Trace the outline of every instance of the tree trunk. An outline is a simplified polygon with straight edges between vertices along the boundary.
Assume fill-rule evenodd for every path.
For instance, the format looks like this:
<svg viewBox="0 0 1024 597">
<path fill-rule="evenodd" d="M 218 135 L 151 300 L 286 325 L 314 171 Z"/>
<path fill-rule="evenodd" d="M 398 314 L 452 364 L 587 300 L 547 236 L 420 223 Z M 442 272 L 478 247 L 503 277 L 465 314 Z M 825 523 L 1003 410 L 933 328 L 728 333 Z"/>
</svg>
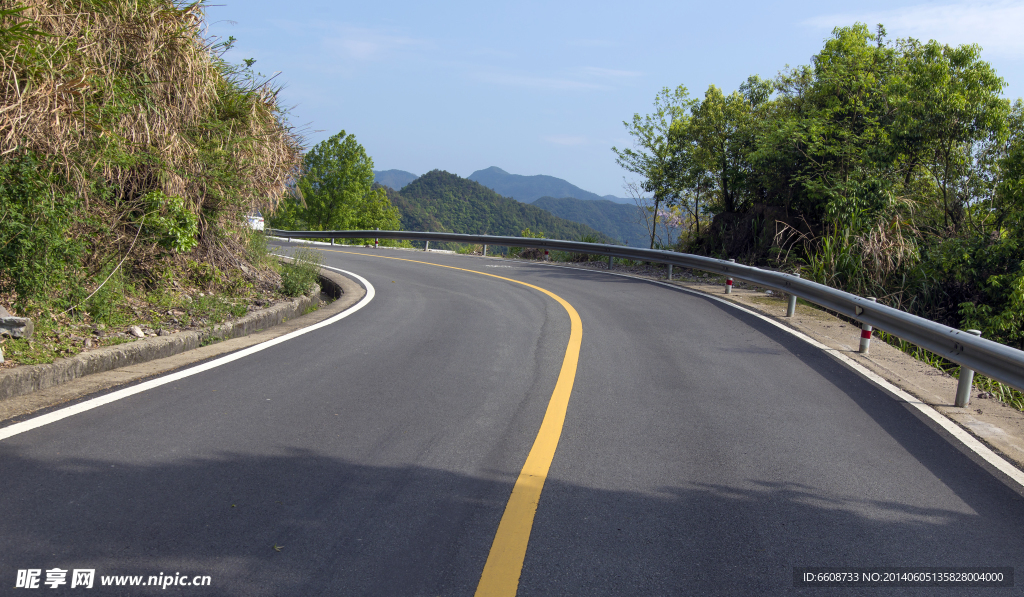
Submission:
<svg viewBox="0 0 1024 597">
<path fill-rule="evenodd" d="M 655 195 L 654 200 L 654 211 L 652 220 L 651 233 L 651 238 L 650 249 L 654 249 L 655 238 L 656 234 L 656 229 L 658 213 L 658 208 L 662 199 L 657 195 Z"/>
</svg>

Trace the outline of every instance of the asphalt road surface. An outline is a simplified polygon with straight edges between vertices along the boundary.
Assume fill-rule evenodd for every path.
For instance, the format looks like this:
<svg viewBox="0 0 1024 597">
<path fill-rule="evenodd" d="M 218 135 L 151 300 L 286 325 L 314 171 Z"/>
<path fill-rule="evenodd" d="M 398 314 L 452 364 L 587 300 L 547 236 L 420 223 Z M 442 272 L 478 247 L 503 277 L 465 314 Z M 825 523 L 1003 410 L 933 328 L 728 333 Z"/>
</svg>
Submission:
<svg viewBox="0 0 1024 597">
<path fill-rule="evenodd" d="M 537 436 L 566 358 L 572 324 L 567 308 L 539 288 L 563 298 L 580 316 L 582 339 L 568 407 L 532 525 L 518 583 L 518 595 L 1003 595 L 1024 593 L 1024 577 L 1013 588 L 907 587 L 891 583 L 877 589 L 796 586 L 793 571 L 801 567 L 1012 567 L 1024 575 L 1024 500 L 897 400 L 813 348 L 758 318 L 712 300 L 656 284 L 597 272 L 444 254 L 340 247 L 323 251 L 325 264 L 361 275 L 375 288 L 374 300 L 346 319 L 242 358 L 0 441 L 0 594 L 52 595 L 471 595 L 476 591 L 509 498 Z M 159 576 L 209 580 L 205 586 L 101 586 L 101 577 Z M 16 588 L 18 570 L 41 570 L 38 590 Z M 69 587 L 75 569 L 95 571 L 94 588 Z M 55 590 L 42 583 L 51 569 L 68 570 L 67 583 Z"/>
</svg>

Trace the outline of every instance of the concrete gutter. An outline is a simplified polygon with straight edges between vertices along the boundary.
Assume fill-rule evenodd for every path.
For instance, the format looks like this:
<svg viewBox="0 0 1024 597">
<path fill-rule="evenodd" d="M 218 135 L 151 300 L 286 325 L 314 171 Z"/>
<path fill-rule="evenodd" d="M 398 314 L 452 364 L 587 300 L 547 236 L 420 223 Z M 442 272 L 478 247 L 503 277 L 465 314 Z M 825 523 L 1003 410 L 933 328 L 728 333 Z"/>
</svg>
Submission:
<svg viewBox="0 0 1024 597">
<path fill-rule="evenodd" d="M 210 343 L 248 336 L 302 316 L 309 309 L 319 306 L 321 289 L 332 298 L 349 300 L 336 300 L 328 308 L 355 301 L 365 293 L 361 286 L 339 274 L 326 270 L 320 270 L 320 283 L 310 295 L 274 305 L 229 322 L 208 329 L 175 333 L 169 336 L 144 338 L 132 342 L 96 349 L 47 364 L 24 366 L 0 370 L 0 404 L 17 397 L 35 393 L 71 382 L 82 377 L 110 371 L 176 355 L 199 348 Z"/>
</svg>

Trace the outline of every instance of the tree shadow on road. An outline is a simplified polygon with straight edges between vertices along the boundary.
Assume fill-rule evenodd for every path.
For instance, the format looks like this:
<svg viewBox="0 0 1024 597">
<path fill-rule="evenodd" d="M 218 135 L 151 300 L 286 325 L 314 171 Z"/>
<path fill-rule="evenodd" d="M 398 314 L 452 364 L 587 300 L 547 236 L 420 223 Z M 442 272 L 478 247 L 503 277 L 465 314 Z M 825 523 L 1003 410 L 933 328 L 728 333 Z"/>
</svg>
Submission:
<svg viewBox="0 0 1024 597">
<path fill-rule="evenodd" d="M 96 568 L 98 574 L 204 574 L 213 577 L 208 591 L 191 588 L 133 590 L 130 594 L 237 595 L 461 595 L 474 591 L 510 489 L 511 479 L 484 479 L 416 466 L 366 466 L 302 450 L 286 450 L 276 455 L 222 454 L 215 458 L 146 465 L 68 458 L 52 464 L 21 456 L 15 448 L 1 447 L 0 472 L 3 479 L 0 566 L 3 582 L 13 584 L 17 568 Z M 968 475 L 976 484 L 957 493 L 966 502 L 961 509 L 920 508 L 883 500 L 863 501 L 826 495 L 811 488 L 780 482 L 737 487 L 672 480 L 654 493 L 602 490 L 549 480 L 541 500 L 519 595 L 792 594 L 792 567 L 818 565 L 1017 565 L 1024 555 L 1024 524 L 1019 501 L 979 470 Z M 914 589 L 905 594 L 942 595 L 937 589 Z M 841 590 L 814 589 L 813 595 L 850 594 Z M 1009 594 L 1001 590 L 987 590 L 986 595 Z M 121 594 L 114 588 L 96 594 Z"/>
</svg>

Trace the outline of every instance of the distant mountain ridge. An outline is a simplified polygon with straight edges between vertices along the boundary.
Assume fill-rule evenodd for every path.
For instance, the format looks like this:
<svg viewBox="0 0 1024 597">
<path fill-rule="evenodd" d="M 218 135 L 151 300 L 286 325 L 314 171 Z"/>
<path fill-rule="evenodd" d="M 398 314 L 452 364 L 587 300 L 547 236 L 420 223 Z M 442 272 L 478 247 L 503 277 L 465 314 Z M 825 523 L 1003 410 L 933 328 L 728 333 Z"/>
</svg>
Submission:
<svg viewBox="0 0 1024 597">
<path fill-rule="evenodd" d="M 601 243 L 616 243 L 612 238 L 584 224 L 563 219 L 543 209 L 502 196 L 481 184 L 441 170 L 434 170 L 415 179 L 398 192 L 388 188 L 388 198 L 400 210 L 403 229 L 410 230 L 515 236 L 520 236 L 522 230 L 529 228 L 533 233 L 542 233 L 548 238 L 577 240 L 586 235 L 595 236 Z"/>
<path fill-rule="evenodd" d="M 585 200 L 609 200 L 620 203 L 630 203 L 632 200 L 607 196 L 603 197 L 591 192 L 582 189 L 562 179 L 546 175 L 538 175 L 528 176 L 512 174 L 494 166 L 477 171 L 466 178 L 478 182 L 504 196 L 513 198 L 524 203 L 531 203 L 535 200 L 545 196 L 557 198 L 568 197 Z"/>
<path fill-rule="evenodd" d="M 628 200 L 611 197 L 602 197 L 579 188 L 562 179 L 546 175 L 526 176 L 510 174 L 496 166 L 475 172 L 464 180 L 477 183 L 501 196 L 507 196 L 521 203 L 530 204 L 559 218 L 584 225 L 593 231 L 602 233 L 615 242 L 642 247 L 649 246 L 647 229 L 638 221 L 636 207 Z M 403 227 L 411 230 L 456 231 L 468 233 L 471 223 L 464 221 L 457 225 L 464 230 L 455 230 L 442 212 L 425 210 L 419 205 L 413 205 L 405 198 L 388 193 L 393 205 L 398 205 L 403 215 Z M 392 191 L 401 191 L 419 179 L 418 175 L 405 171 L 393 169 L 384 171 L 374 171 L 375 182 Z M 548 224 L 542 231 L 563 230 L 563 225 Z M 519 235 L 513 226 L 501 234 Z M 536 232 L 537 223 L 527 226 Z M 516 216 L 513 220 L 524 221 L 522 217 Z M 582 232 L 576 231 L 574 239 Z M 474 195 L 476 190 L 468 193 Z"/>
<path fill-rule="evenodd" d="M 405 171 L 394 169 L 383 171 L 373 171 L 375 182 L 383 186 L 392 188 L 394 190 L 399 191 L 419 176 Z"/>
<path fill-rule="evenodd" d="M 571 197 L 541 197 L 532 202 L 531 205 L 541 208 L 559 217 L 584 224 L 606 234 L 617 241 L 622 242 L 634 247 L 649 247 L 650 239 L 646 226 L 639 221 L 639 215 L 636 206 L 617 203 L 607 200 L 582 200 Z"/>
</svg>

